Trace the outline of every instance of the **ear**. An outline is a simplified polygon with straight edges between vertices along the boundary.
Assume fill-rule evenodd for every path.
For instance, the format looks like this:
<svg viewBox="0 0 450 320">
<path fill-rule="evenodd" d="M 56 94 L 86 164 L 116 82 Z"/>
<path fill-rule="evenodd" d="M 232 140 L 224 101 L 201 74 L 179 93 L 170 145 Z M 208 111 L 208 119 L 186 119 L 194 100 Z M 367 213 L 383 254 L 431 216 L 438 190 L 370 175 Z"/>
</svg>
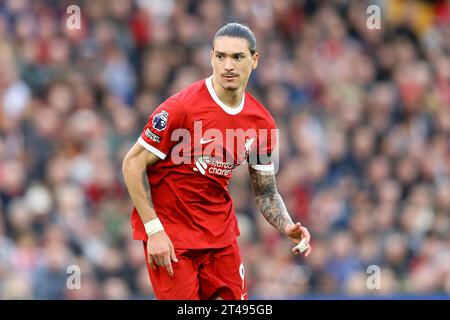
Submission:
<svg viewBox="0 0 450 320">
<path fill-rule="evenodd" d="M 256 69 L 256 68 L 258 64 L 259 58 L 259 54 L 260 53 L 256 52 L 255 53 L 252 57 L 252 69 Z"/>
</svg>

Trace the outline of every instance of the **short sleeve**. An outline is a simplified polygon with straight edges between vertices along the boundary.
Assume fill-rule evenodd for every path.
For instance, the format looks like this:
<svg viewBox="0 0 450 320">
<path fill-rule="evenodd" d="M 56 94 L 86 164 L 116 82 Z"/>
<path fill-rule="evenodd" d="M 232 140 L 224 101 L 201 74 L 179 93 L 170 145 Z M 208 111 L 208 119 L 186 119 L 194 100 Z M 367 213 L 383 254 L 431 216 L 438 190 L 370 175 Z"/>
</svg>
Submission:
<svg viewBox="0 0 450 320">
<path fill-rule="evenodd" d="M 257 142 L 257 148 L 253 154 L 253 158 L 249 163 L 251 166 L 253 168 L 260 171 L 274 171 L 274 165 L 273 156 L 277 145 L 278 135 L 278 131 L 275 124 L 274 120 L 271 118 L 266 121 L 266 122 L 263 128 L 258 129 Z"/>
<path fill-rule="evenodd" d="M 163 160 L 164 160 L 172 148 L 178 141 L 172 141 L 171 137 L 174 130 L 186 127 L 185 126 L 185 119 L 186 115 L 183 107 L 179 101 L 174 98 L 169 98 L 156 108 L 155 110 L 149 118 L 148 122 L 143 129 L 138 141 L 139 144 L 149 151 L 153 153 Z"/>
</svg>

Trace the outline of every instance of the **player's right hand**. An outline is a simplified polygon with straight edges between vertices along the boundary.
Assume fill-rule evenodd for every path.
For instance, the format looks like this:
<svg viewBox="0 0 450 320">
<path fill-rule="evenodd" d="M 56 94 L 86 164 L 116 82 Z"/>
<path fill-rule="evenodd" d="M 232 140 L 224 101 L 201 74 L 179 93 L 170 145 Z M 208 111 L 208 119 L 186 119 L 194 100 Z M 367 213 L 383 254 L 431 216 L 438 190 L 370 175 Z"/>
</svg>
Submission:
<svg viewBox="0 0 450 320">
<path fill-rule="evenodd" d="M 167 269 L 169 276 L 173 275 L 172 261 L 174 262 L 178 262 L 178 259 L 176 257 L 174 247 L 170 239 L 164 230 L 163 230 L 148 237 L 147 246 L 149 265 L 155 270 L 157 266 L 164 267 Z"/>
</svg>

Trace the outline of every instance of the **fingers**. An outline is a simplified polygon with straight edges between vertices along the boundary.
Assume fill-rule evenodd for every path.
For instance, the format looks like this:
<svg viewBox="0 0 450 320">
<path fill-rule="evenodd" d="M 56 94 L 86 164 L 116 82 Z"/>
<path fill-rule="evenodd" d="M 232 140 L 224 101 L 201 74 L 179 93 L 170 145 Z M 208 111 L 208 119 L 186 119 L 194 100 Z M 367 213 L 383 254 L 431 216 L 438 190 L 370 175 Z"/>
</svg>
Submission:
<svg viewBox="0 0 450 320">
<path fill-rule="evenodd" d="M 304 256 L 307 257 L 309 256 L 312 250 L 311 245 L 309 243 L 311 239 L 311 236 L 307 228 L 303 227 L 301 227 L 301 231 L 303 236 L 306 240 L 305 243 L 308 244 L 308 247 L 306 251 L 304 252 Z"/>
<path fill-rule="evenodd" d="M 155 262 L 156 267 L 157 266 L 164 267 L 166 266 L 165 258 L 166 254 L 168 257 L 169 253 L 169 252 L 165 253 L 161 253 L 153 254 L 152 256 Z"/>
<path fill-rule="evenodd" d="M 148 254 L 148 262 L 152 269 L 155 270 L 156 270 L 156 263 L 153 258 L 152 255 Z"/>
<path fill-rule="evenodd" d="M 175 251 L 173 245 L 171 245 L 170 257 L 172 261 L 177 262 L 178 262 L 178 260 L 175 254 Z"/>
<path fill-rule="evenodd" d="M 310 254 L 312 250 L 311 245 L 309 245 L 309 246 L 305 253 L 305 257 L 308 257 Z"/>
<path fill-rule="evenodd" d="M 155 254 L 151 256 L 153 258 L 154 262 L 156 268 L 155 269 L 160 266 L 161 266 L 161 262 L 158 255 Z"/>
<path fill-rule="evenodd" d="M 311 246 L 312 245 L 308 244 L 308 247 L 304 253 L 304 256 L 307 257 L 310 255 L 312 248 L 311 250 Z M 297 255 L 301 254 L 299 247 L 295 246 L 297 247 L 295 247 L 291 250 L 293 254 Z"/>
<path fill-rule="evenodd" d="M 306 243 L 309 243 L 311 238 L 309 231 L 306 229 L 308 228 L 302 227 L 300 229 L 303 236 L 304 237 L 306 238 Z"/>
<path fill-rule="evenodd" d="M 171 264 L 170 253 L 168 252 L 164 254 L 159 254 L 149 255 L 149 264 L 151 265 L 152 269 L 156 270 L 157 267 L 166 267 L 167 270 L 169 275 L 172 276 L 173 274 L 173 269 Z"/>
<path fill-rule="evenodd" d="M 158 267 L 166 267 L 169 276 L 173 276 L 174 272 L 172 266 L 172 262 L 178 262 L 173 244 L 165 233 L 161 232 L 153 235 L 152 242 L 148 242 L 148 246 L 147 248 L 149 255 L 149 263 L 154 271 Z"/>
<path fill-rule="evenodd" d="M 312 249 L 309 243 L 311 239 L 311 236 L 307 228 L 301 226 L 299 222 L 294 225 L 291 230 L 295 229 L 294 228 L 298 229 L 299 232 L 300 230 L 300 237 L 301 241 L 299 241 L 299 244 L 303 243 L 301 242 L 303 241 L 307 246 L 306 250 L 302 249 L 303 251 L 304 256 L 307 257 L 311 254 Z M 299 245 L 297 245 L 291 250 L 293 254 L 297 255 L 302 254 L 302 252 L 299 247 Z"/>
<path fill-rule="evenodd" d="M 172 265 L 172 261 L 177 262 L 179 261 L 176 257 L 173 248 L 171 251 L 164 253 L 149 255 L 149 263 L 153 270 L 156 270 L 157 267 L 164 267 L 166 268 L 169 275 L 169 276 L 173 276 L 174 273 Z"/>
<path fill-rule="evenodd" d="M 167 273 L 168 271 L 169 276 L 173 276 L 173 270 L 171 262 L 170 255 L 168 254 L 167 253 L 164 257 L 164 264 L 166 267 Z"/>
</svg>

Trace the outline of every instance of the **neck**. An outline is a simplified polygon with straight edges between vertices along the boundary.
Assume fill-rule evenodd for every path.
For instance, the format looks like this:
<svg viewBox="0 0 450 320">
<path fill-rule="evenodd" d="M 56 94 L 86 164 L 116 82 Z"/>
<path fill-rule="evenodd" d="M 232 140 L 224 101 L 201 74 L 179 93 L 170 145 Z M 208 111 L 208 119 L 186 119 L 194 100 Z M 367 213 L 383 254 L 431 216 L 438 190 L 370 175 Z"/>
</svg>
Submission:
<svg viewBox="0 0 450 320">
<path fill-rule="evenodd" d="M 212 78 L 212 84 L 215 92 L 219 99 L 226 105 L 231 108 L 237 108 L 241 102 L 244 91 L 243 88 L 242 88 L 235 90 L 228 90 L 224 88 L 216 81 L 214 75 Z"/>
</svg>

